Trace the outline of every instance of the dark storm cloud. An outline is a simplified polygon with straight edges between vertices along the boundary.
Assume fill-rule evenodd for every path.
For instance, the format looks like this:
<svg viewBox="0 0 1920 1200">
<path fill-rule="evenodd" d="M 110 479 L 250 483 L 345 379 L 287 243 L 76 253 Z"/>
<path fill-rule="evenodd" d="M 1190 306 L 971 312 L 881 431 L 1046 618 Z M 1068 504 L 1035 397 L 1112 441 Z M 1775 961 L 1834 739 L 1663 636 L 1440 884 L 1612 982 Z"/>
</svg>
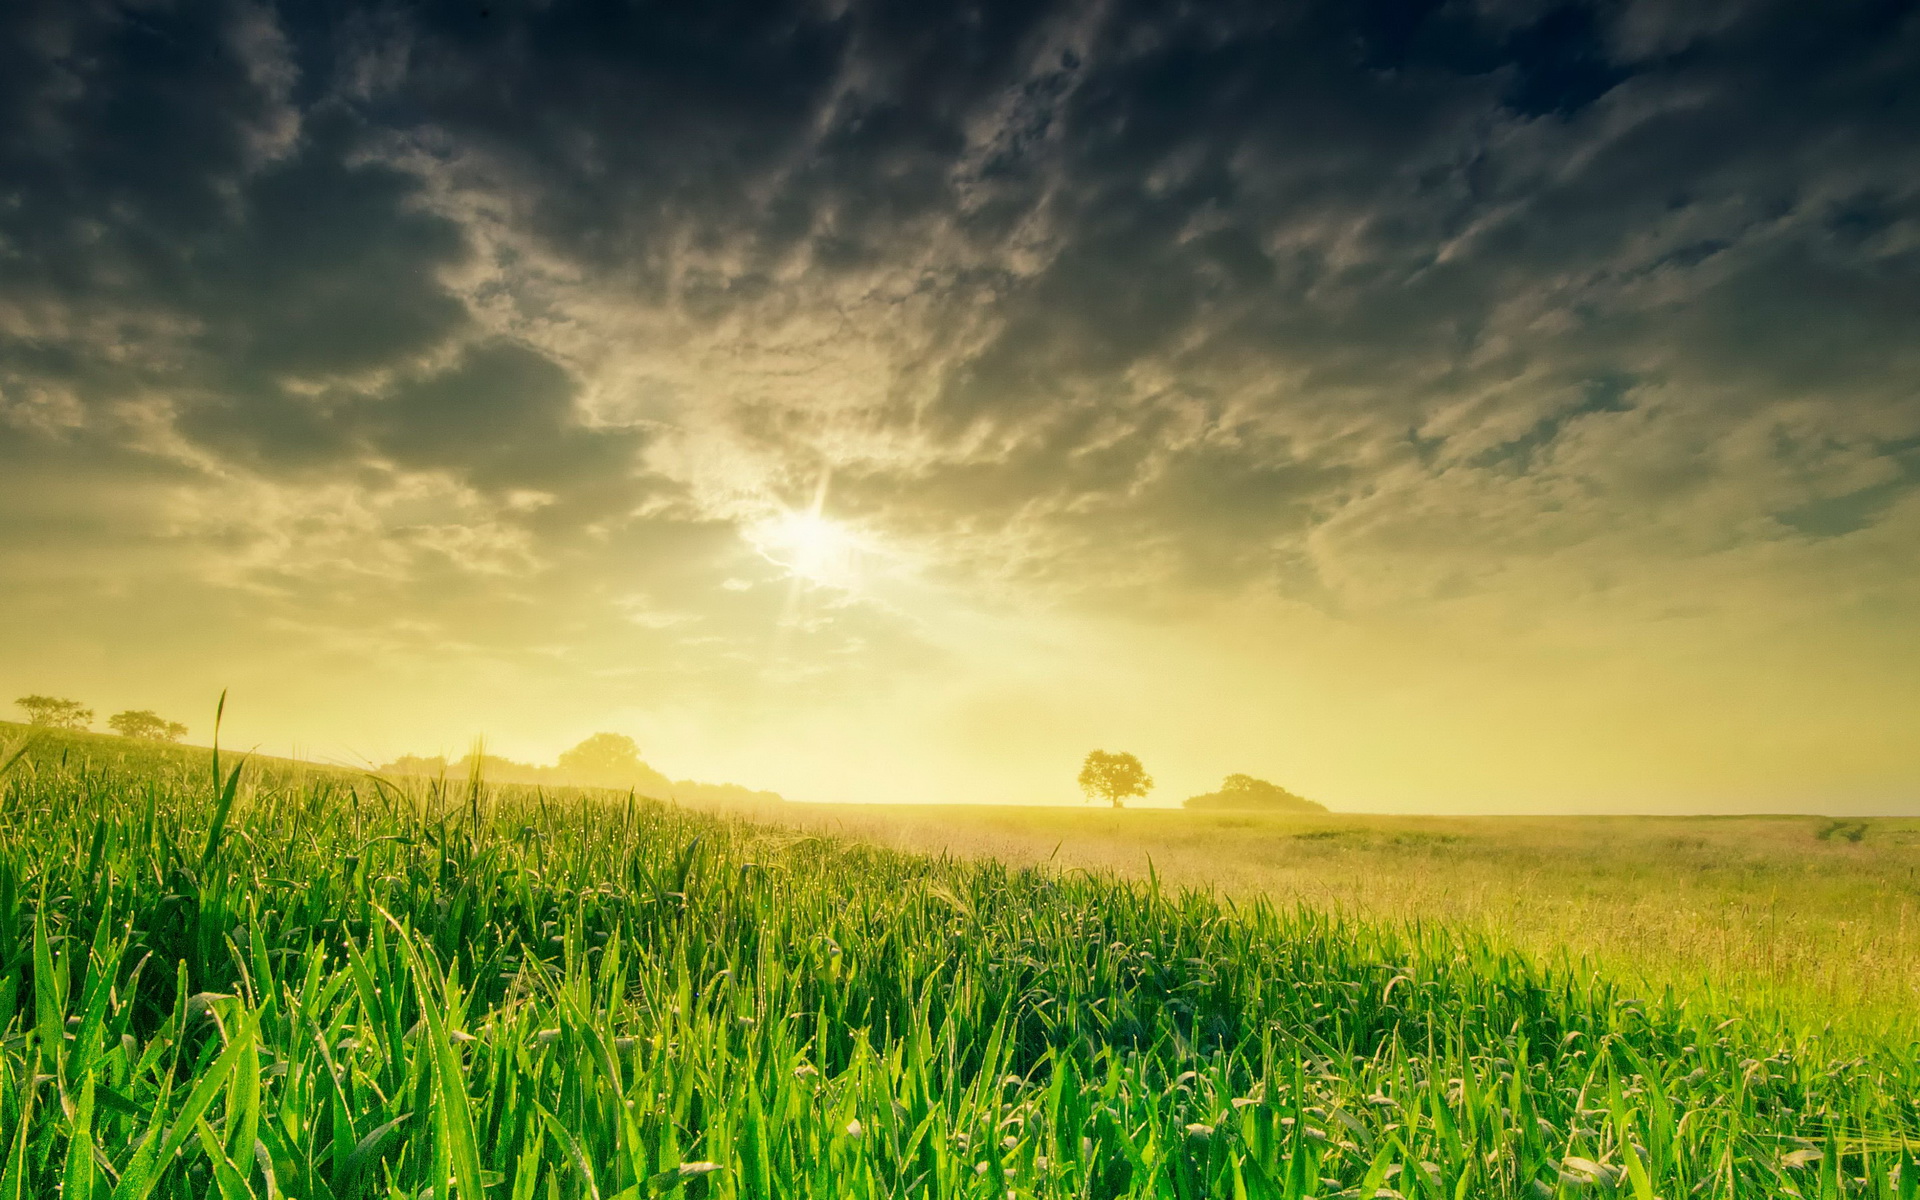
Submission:
<svg viewBox="0 0 1920 1200">
<path fill-rule="evenodd" d="M 1915 285 L 1916 25 L 1909 6 L 1843 5 L 1810 29 L 1793 5 L 1414 5 L 733 7 L 698 14 L 444 9 L 410 26 L 385 95 L 519 205 L 540 244 L 646 303 L 711 323 L 832 293 L 835 279 L 905 274 L 890 286 L 929 300 L 929 323 L 987 330 L 903 364 L 897 403 L 868 417 L 948 451 L 854 465 L 875 487 L 928 497 L 930 523 L 985 508 L 1114 516 L 1112 535 L 1159 518 L 1169 534 L 1228 526 L 1256 559 L 1303 529 L 1302 515 L 1342 504 L 1395 452 L 1429 472 L 1550 470 L 1563 431 L 1633 409 L 1655 394 L 1728 424 L 1791 400 L 1879 410 L 1869 425 L 1900 426 L 1913 401 Z M 1302 452 L 1317 487 L 1268 521 L 1245 498 Z M 805 457 L 806 413 L 753 424 Z"/>
<path fill-rule="evenodd" d="M 797 490 L 832 465 L 838 496 L 905 531 L 1020 528 L 1041 553 L 1091 561 L 1112 545 L 1208 585 L 1300 584 L 1305 540 L 1334 514 L 1384 492 L 1514 504 L 1516 482 L 1570 480 L 1605 509 L 1589 525 L 1638 522 L 1647 505 L 1725 484 L 1724 520 L 1777 511 L 1780 536 L 1833 537 L 1875 520 L 1907 489 L 1920 366 L 1920 23 L 1911 4 L 1687 4 L 1374 3 L 513 5 L 15 6 L 0 51 L 1 388 L 14 423 L 50 430 L 127 419 L 117 406 L 152 405 L 200 452 L 265 476 L 391 468 L 444 473 L 486 493 L 543 492 L 548 533 L 639 504 L 638 433 L 588 421 L 582 407 L 602 357 L 635 313 L 660 313 L 720 346 L 675 396 L 672 424 L 726 434 Z M 813 394 L 758 395 L 742 378 L 798 374 L 770 331 L 819 327 L 812 345 L 871 342 L 879 383 L 826 373 Z M 1728 462 L 1716 446 L 1755 420 L 1778 424 L 1770 457 Z M 1693 455 L 1687 469 L 1626 469 L 1642 434 Z M 832 398 L 867 386 L 853 412 Z"/>
<path fill-rule="evenodd" d="M 124 348 L 134 354 L 128 368 L 196 368 L 225 374 L 206 380 L 223 391 L 376 368 L 434 344 L 460 328 L 464 314 L 433 277 L 462 254 L 461 234 L 446 222 L 409 208 L 413 182 L 383 167 L 351 162 L 358 136 L 356 119 L 336 109 L 307 115 L 289 107 L 272 78 L 285 64 L 249 62 L 233 10 L 196 4 L 180 10 L 15 9 L 5 116 L 6 241 L 11 307 L 31 315 L 92 315 L 134 326 L 153 324 L 169 334 L 159 362 L 142 362 L 138 345 L 75 344 L 76 358 Z"/>
<path fill-rule="evenodd" d="M 376 95 L 444 135 L 460 152 L 483 156 L 527 205 L 530 229 L 591 267 L 624 276 L 642 296 L 660 296 L 671 285 L 680 246 L 737 251 L 740 267 L 725 277 L 691 280 L 692 298 L 715 305 L 757 298 L 776 264 L 798 252 L 819 270 L 850 269 L 896 258 L 900 230 L 954 209 L 954 160 L 968 148 L 967 124 L 1023 77 L 1022 44 L 1049 14 L 1037 5 L 942 6 L 731 3 L 694 6 L 610 5 L 504 6 L 483 17 L 470 5 L 438 5 L 399 26 L 369 21 L 359 44 L 372 62 L 394 46 L 403 57 Z"/>
<path fill-rule="evenodd" d="M 373 154 L 380 132 L 321 83 L 307 81 L 271 10 L 237 6 L 50 6 L 9 9 L 0 99 L 0 241 L 7 280 L 0 318 L 0 380 L 15 424 L 96 429 L 146 409 L 213 460 L 269 477 L 338 473 L 371 458 L 447 473 L 480 489 L 549 488 L 568 478 L 588 487 L 627 469 L 634 439 L 620 431 L 597 437 L 572 418 L 573 382 L 556 362 L 483 333 L 447 276 L 472 258 L 468 235 L 455 220 L 428 210 L 419 180 Z M 152 441 L 153 420 L 127 430 Z"/>
<path fill-rule="evenodd" d="M 642 438 L 633 430 L 589 430 L 575 419 L 575 382 L 550 359 L 517 343 L 497 339 L 473 345 L 445 370 L 401 384 L 366 408 L 371 444 L 403 466 L 454 470 L 479 487 L 504 492 L 516 489 L 543 493 L 559 506 L 535 522 L 551 533 L 557 524 L 603 518 L 635 503 L 644 492 L 630 477 Z"/>
</svg>

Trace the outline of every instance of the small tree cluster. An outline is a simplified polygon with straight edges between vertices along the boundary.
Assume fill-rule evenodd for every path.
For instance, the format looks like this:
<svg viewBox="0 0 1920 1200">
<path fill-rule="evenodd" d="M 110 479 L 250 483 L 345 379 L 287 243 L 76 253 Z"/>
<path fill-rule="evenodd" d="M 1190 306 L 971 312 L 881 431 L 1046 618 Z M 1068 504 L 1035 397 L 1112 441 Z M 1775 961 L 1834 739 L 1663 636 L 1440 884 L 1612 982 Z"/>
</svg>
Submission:
<svg viewBox="0 0 1920 1200">
<path fill-rule="evenodd" d="M 95 716 L 94 711 L 73 700 L 40 695 L 30 695 L 17 699 L 15 704 L 26 713 L 29 725 L 53 729 L 86 730 Z"/>
<path fill-rule="evenodd" d="M 174 742 L 184 737 L 189 730 L 184 724 L 164 719 L 151 710 L 128 710 L 114 715 L 108 721 L 108 727 L 125 737 L 159 741 Z"/>
<path fill-rule="evenodd" d="M 1217 792 L 1192 797 L 1184 802 L 1184 807 L 1195 810 L 1218 809 L 1233 809 L 1283 811 L 1310 813 L 1327 811 L 1323 805 L 1300 796 L 1279 785 L 1244 774 L 1235 773 L 1227 776 Z"/>
<path fill-rule="evenodd" d="M 90 727 L 95 715 L 93 710 L 74 700 L 35 694 L 19 698 L 15 703 L 26 715 L 29 724 L 40 728 L 83 731 Z M 163 718 L 151 710 L 125 710 L 110 717 L 107 724 L 114 732 L 129 738 L 174 742 L 184 737 L 188 731 L 186 725 Z"/>
</svg>

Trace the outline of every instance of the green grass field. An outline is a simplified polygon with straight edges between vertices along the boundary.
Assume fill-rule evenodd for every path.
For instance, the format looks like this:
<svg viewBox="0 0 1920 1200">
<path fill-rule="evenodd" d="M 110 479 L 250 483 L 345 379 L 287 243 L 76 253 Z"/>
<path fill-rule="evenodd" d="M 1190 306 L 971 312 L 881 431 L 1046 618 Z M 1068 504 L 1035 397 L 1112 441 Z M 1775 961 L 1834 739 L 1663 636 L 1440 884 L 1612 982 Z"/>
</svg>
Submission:
<svg viewBox="0 0 1920 1200">
<path fill-rule="evenodd" d="M 1920 1074 L 1911 1042 L 1861 1026 L 1829 1030 L 1792 1009 L 1675 989 L 1627 990 L 1582 965 L 1544 961 L 1466 923 L 1273 903 L 1231 880 L 1233 900 L 1070 863 L 932 856 L 600 793 L 392 786 L 366 777 L 78 736 L 41 739 L 0 778 L 0 1197 L 538 1197 L 747 1196 L 994 1197 L 1901 1197 L 1919 1196 Z M 1442 870 L 1450 858 L 1429 845 L 1407 864 Z"/>
<path fill-rule="evenodd" d="M 1820 817 L 1423 817 L 1335 814 L 1304 816 L 968 806 L 791 806 L 766 818 L 909 851 L 992 856 L 1009 863 L 1091 868 L 1144 879 L 1150 868 L 1171 885 L 1213 888 L 1237 900 L 1260 896 L 1376 921 L 1438 923 L 1526 950 L 1542 960 L 1579 958 L 1635 989 L 1672 987 L 1712 1002 L 1776 1008 L 1808 1022 L 1853 1027 L 1872 1037 L 1920 1037 L 1920 818 L 1839 820 Z"/>
</svg>

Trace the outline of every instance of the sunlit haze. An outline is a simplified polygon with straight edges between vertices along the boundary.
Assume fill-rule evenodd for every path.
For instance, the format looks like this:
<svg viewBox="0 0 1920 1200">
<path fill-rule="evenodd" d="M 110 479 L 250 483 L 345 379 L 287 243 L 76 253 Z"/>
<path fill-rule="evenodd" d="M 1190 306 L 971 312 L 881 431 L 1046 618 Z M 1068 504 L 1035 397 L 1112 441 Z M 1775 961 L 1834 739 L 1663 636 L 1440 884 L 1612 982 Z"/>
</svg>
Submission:
<svg viewBox="0 0 1920 1200">
<path fill-rule="evenodd" d="M 857 584 L 860 547 L 853 534 L 837 522 L 815 511 L 787 512 L 750 530 L 748 536 L 770 561 L 804 583 L 853 589 Z"/>
<path fill-rule="evenodd" d="M 1079 804 L 1075 771 L 1093 748 L 1137 754 L 1169 805 L 1246 772 L 1342 810 L 1478 812 L 1920 811 L 1920 35 L 1912 6 L 1769 4 L 1079 4 L 996 5 L 16 4 L 0 9 L 0 704 L 35 693 L 181 720 L 203 742 L 224 689 L 226 743 L 353 764 L 487 747 L 540 763 L 598 730 L 629 734 L 659 771 L 816 801 Z"/>
</svg>

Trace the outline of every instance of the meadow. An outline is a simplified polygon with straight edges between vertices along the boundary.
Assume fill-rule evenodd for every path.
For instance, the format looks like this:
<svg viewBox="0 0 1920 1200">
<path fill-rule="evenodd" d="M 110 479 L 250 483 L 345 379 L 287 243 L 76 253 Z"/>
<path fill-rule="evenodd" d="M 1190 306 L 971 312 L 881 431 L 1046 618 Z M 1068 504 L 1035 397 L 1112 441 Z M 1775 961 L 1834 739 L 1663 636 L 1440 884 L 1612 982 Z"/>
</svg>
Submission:
<svg viewBox="0 0 1920 1200">
<path fill-rule="evenodd" d="M 1920 1196 L 1920 1069 L 1908 1042 L 1827 1031 L 1789 1015 L 1671 990 L 1631 993 L 1587 966 L 1541 960 L 1473 930 L 1215 894 L 1090 867 L 922 853 L 608 793 L 415 784 L 77 735 L 40 738 L 0 778 L 0 1197 L 179 1197 L 912 1197 L 1900 1197 Z"/>
<path fill-rule="evenodd" d="M 1555 961 L 1565 958 L 1639 990 L 1673 987 L 1705 1001 L 1776 1010 L 1807 1023 L 1857 1029 L 1869 1037 L 1920 1038 L 1920 819 L 1786 816 L 1435 817 L 1330 813 L 1313 815 L 979 806 L 808 806 L 759 811 L 763 819 L 914 852 L 993 857 L 1009 863 L 1088 868 L 1144 880 L 1151 871 L 1171 886 L 1209 887 L 1232 899 L 1263 897 L 1377 922 L 1439 924 Z"/>
</svg>

